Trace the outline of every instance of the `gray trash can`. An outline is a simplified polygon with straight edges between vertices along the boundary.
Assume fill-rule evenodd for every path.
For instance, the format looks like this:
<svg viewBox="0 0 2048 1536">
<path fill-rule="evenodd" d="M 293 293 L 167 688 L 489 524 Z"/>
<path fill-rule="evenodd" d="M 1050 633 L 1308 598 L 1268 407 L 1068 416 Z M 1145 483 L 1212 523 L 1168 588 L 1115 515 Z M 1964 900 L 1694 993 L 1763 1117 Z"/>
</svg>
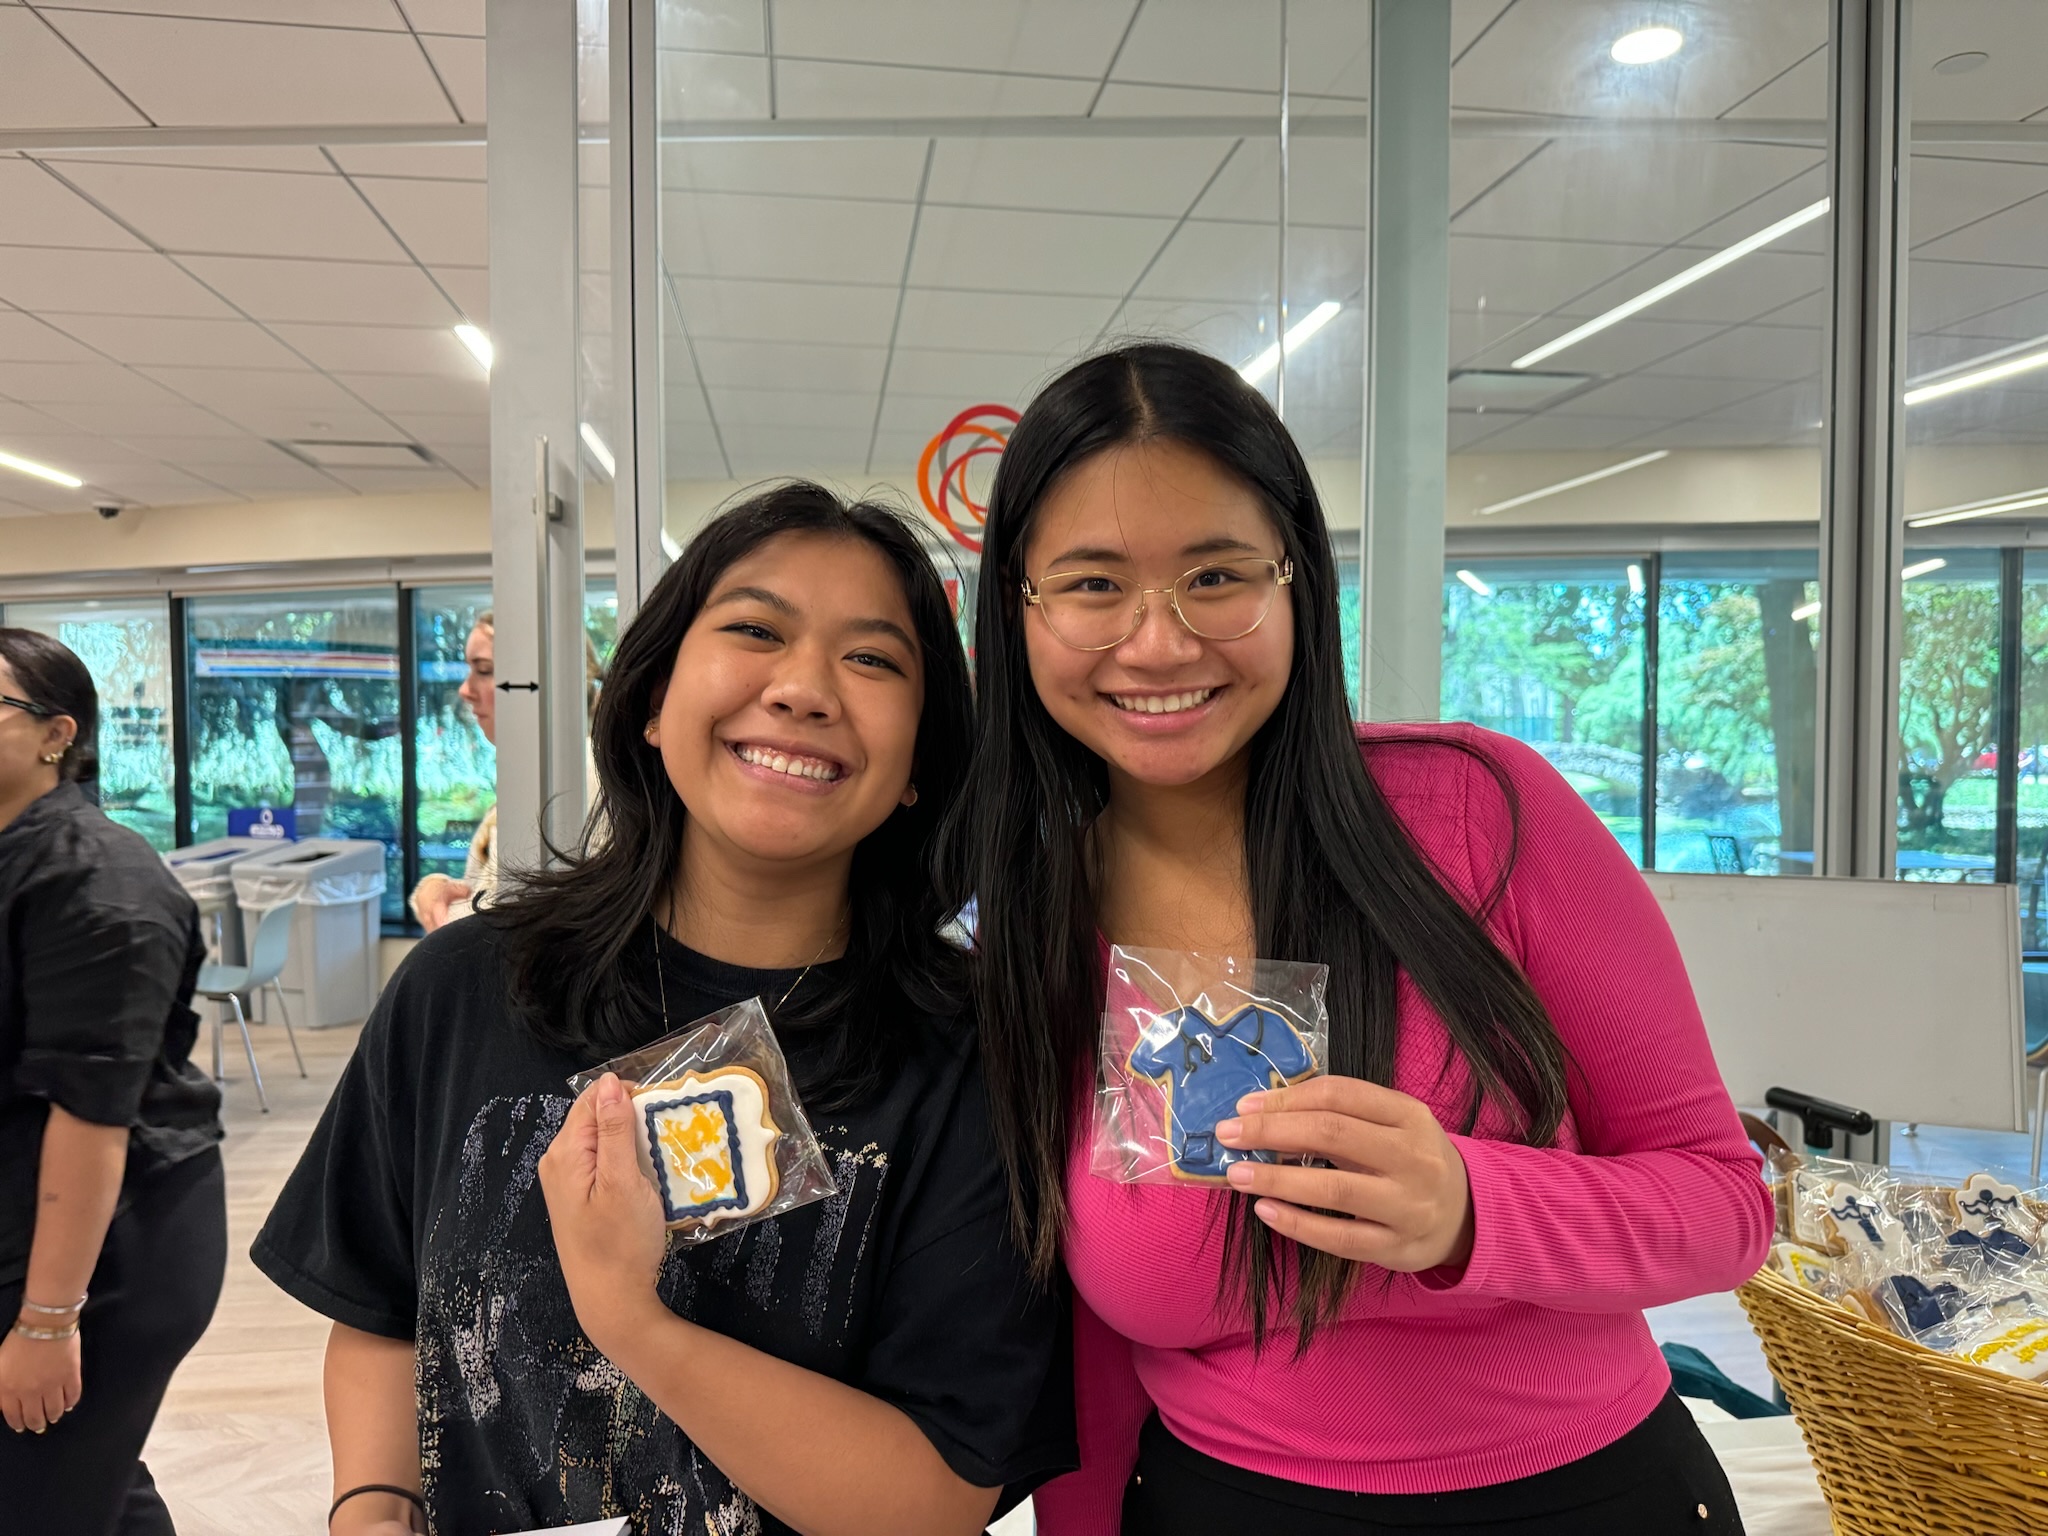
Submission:
<svg viewBox="0 0 2048 1536">
<path fill-rule="evenodd" d="M 381 896 L 384 890 L 384 845 L 376 841 L 310 837 L 237 862 L 231 874 L 246 931 L 253 934 L 263 913 L 286 902 L 298 903 L 291 924 L 289 953 L 280 981 L 294 1022 L 318 1028 L 366 1020 L 378 993 Z"/>
<path fill-rule="evenodd" d="M 236 836 L 218 838 L 190 846 L 177 848 L 164 855 L 164 861 L 199 908 L 202 934 L 212 960 L 227 965 L 246 964 L 246 948 L 240 912 L 232 879 L 233 866 L 255 855 L 274 852 L 283 845 L 278 840 Z"/>
</svg>

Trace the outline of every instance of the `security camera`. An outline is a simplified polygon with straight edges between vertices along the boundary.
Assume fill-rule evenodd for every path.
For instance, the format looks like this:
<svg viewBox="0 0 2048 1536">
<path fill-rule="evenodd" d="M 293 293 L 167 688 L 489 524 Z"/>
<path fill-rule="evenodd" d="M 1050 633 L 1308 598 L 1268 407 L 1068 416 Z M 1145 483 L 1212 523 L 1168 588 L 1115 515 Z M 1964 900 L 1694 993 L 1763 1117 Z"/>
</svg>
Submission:
<svg viewBox="0 0 2048 1536">
<path fill-rule="evenodd" d="M 122 508 L 119 504 L 107 503 L 96 504 L 95 509 L 100 517 L 105 520 L 114 520 L 120 515 Z"/>
</svg>

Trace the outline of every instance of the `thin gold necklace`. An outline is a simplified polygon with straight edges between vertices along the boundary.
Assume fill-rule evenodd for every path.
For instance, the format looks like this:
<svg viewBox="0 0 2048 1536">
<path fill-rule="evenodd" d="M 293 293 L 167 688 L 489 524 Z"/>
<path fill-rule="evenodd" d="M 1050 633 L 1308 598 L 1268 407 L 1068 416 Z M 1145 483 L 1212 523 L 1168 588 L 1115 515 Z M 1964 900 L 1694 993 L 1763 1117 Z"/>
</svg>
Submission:
<svg viewBox="0 0 2048 1536">
<path fill-rule="evenodd" d="M 776 1011 L 780 1011 L 849 922 L 851 913 L 850 905 L 842 914 L 816 952 L 775 1005 Z M 653 927 L 658 989 L 660 998 L 664 1036 L 669 1032 L 669 1013 L 666 1000 L 665 983 L 665 968 L 659 943 L 662 927 L 657 917 L 650 912 L 650 921 Z"/>
</svg>

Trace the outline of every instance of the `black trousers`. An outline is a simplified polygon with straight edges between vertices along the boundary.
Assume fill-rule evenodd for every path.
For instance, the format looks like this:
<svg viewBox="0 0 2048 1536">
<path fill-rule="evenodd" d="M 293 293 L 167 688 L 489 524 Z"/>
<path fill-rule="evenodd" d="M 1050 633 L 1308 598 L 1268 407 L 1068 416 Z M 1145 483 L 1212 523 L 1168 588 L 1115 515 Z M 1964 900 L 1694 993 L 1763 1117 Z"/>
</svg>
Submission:
<svg viewBox="0 0 2048 1536">
<path fill-rule="evenodd" d="M 1434 1536 L 1742 1536 L 1743 1528 L 1725 1475 L 1685 1406 L 1669 1394 L 1643 1423 L 1613 1444 L 1565 1466 L 1502 1484 L 1438 1495 L 1347 1494 L 1254 1473 L 1208 1457 L 1176 1439 L 1154 1415 L 1142 1431 L 1138 1461 L 1123 1504 L 1122 1536 L 1240 1536 L 1246 1532 L 1284 1532 L 1291 1536 L 1388 1536 L 1423 1531 Z"/>
<path fill-rule="evenodd" d="M 210 1150 L 148 1177 L 133 1189 L 131 1204 L 112 1222 L 89 1288 L 90 1298 L 81 1321 L 82 1394 L 78 1405 L 41 1436 L 0 1427 L 0 1528 L 51 1536 L 174 1536 L 174 1526 L 140 1455 L 172 1374 L 208 1326 L 221 1292 L 228 1244 L 221 1154 Z M 18 1311 L 22 1286 L 0 1287 L 0 1320 L 10 1324 Z"/>
</svg>

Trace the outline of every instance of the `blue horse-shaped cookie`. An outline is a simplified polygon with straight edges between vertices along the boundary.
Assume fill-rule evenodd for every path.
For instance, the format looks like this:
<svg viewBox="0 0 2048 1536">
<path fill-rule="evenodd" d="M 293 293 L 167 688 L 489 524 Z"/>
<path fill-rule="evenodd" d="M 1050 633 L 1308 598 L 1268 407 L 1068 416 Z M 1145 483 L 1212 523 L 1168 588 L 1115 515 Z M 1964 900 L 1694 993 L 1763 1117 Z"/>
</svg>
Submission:
<svg viewBox="0 0 2048 1536">
<path fill-rule="evenodd" d="M 1271 1152 L 1226 1149 L 1214 1137 L 1216 1122 L 1235 1116 L 1237 1102 L 1247 1093 L 1273 1088 L 1315 1073 L 1317 1064 L 1307 1042 L 1280 1013 L 1250 1003 L 1216 1024 L 1200 1009 L 1184 1006 L 1159 1016 L 1174 1032 L 1169 1036 L 1155 1025 L 1131 1052 L 1130 1065 L 1133 1075 L 1158 1082 L 1165 1097 L 1173 1173 L 1182 1178 L 1204 1181 L 1222 1181 L 1230 1164 L 1241 1161 L 1274 1161 Z"/>
</svg>

